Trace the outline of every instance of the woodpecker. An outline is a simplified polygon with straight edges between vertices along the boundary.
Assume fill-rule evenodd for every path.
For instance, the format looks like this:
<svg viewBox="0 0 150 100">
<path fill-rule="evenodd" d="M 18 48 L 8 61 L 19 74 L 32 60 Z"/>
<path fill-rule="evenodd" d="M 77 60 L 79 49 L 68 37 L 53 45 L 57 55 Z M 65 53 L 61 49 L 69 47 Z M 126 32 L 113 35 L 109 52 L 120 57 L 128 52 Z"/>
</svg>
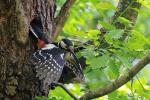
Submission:
<svg viewBox="0 0 150 100">
<path fill-rule="evenodd" d="M 62 74 L 62 72 L 64 68 L 65 67 L 69 68 L 74 74 L 76 77 L 76 79 L 81 80 L 79 81 L 84 82 L 85 80 L 84 76 L 83 71 L 79 62 L 73 50 L 73 46 L 72 42 L 68 39 L 62 39 L 60 42 L 56 43 L 52 43 L 44 44 L 44 47 L 41 48 L 36 51 L 32 54 L 30 59 L 31 63 L 31 64 L 35 66 L 36 76 L 37 77 L 41 80 L 42 84 L 42 88 L 41 88 L 44 93 L 46 94 L 48 93 L 47 89 L 48 91 L 49 85 L 50 87 L 52 83 L 57 83 L 59 80 Z M 39 39 L 37 35 L 34 32 L 33 34 Z M 33 31 L 32 29 L 31 31 Z"/>
</svg>

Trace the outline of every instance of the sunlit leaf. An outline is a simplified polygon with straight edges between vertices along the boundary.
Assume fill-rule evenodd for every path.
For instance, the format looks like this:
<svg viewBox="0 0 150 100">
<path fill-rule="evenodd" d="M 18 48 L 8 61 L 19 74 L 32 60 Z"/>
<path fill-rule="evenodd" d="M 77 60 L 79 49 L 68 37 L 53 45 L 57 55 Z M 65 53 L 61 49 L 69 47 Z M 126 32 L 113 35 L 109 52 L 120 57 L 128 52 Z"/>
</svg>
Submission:
<svg viewBox="0 0 150 100">
<path fill-rule="evenodd" d="M 132 22 L 124 17 L 118 17 L 117 20 L 118 21 L 126 25 L 128 25 L 132 23 Z"/>
<path fill-rule="evenodd" d="M 116 27 L 107 22 L 99 21 L 99 24 L 105 28 L 109 30 L 114 30 L 115 28 Z"/>
</svg>

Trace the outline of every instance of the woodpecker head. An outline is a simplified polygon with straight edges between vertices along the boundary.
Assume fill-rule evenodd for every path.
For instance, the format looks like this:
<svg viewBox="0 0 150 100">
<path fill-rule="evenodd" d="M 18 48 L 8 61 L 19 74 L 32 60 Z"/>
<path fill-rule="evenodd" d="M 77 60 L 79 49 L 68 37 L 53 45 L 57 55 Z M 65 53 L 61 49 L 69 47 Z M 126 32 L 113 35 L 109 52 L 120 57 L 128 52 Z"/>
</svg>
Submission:
<svg viewBox="0 0 150 100">
<path fill-rule="evenodd" d="M 36 43 L 36 44 L 39 49 L 45 47 L 45 45 L 51 43 L 48 41 L 50 41 L 46 33 L 42 32 L 42 30 L 38 27 L 39 26 L 35 24 L 31 24 L 33 25 L 29 27 L 29 35 L 33 37 Z"/>
<path fill-rule="evenodd" d="M 80 81 L 79 80 L 81 81 L 79 82 L 83 81 L 81 82 L 85 81 L 83 72 L 80 64 L 74 52 L 73 48 L 73 44 L 70 40 L 65 38 L 66 39 L 62 39 L 58 44 L 58 46 L 66 51 L 67 51 L 65 57 L 66 61 L 69 62 L 68 65 L 69 63 L 68 68 L 70 65 L 70 69 L 73 70 L 73 71 L 76 76 L 76 80 Z"/>
<path fill-rule="evenodd" d="M 73 49 L 73 44 L 70 40 L 65 38 L 66 39 L 62 39 L 58 44 L 59 47 L 67 51 L 72 51 Z"/>
</svg>

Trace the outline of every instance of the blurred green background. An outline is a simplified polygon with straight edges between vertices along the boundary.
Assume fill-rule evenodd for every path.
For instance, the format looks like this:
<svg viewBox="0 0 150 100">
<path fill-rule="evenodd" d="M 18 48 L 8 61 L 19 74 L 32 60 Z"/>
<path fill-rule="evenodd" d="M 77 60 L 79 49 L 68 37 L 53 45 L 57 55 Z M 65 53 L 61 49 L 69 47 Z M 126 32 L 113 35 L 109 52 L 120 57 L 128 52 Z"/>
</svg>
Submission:
<svg viewBox="0 0 150 100">
<path fill-rule="evenodd" d="M 67 37 L 73 40 L 75 45 L 81 44 L 89 40 L 93 40 L 95 45 L 89 46 L 85 46 L 85 49 L 78 53 L 78 57 L 84 56 L 87 59 L 86 62 L 88 65 L 84 72 L 86 79 L 86 84 L 66 84 L 66 87 L 74 94 L 79 97 L 89 90 L 95 90 L 105 86 L 122 74 L 125 74 L 126 70 L 131 67 L 143 57 L 148 51 L 150 47 L 150 2 L 149 0 L 138 0 L 141 2 L 142 6 L 140 10 L 138 10 L 139 15 L 135 25 L 132 31 L 128 33 L 128 38 L 123 42 L 119 41 L 124 31 L 120 29 L 115 29 L 110 23 L 112 17 L 117 8 L 118 0 L 77 0 L 70 10 L 70 14 L 68 19 L 58 39 L 63 37 Z M 150 99 L 150 68 L 148 65 L 135 76 L 133 80 L 124 85 L 117 90 L 109 94 L 94 100 L 146 100 Z M 58 87 L 54 90 L 50 90 L 49 98 L 41 97 L 36 97 L 40 100 L 73 100 L 64 90 Z M 109 33 L 111 34 L 106 34 L 104 38 L 111 46 L 104 48 L 96 48 L 101 44 L 96 40 L 98 39 L 97 35 L 100 33 L 98 29 L 102 27 L 109 27 Z M 56 16 L 66 0 L 57 0 L 57 9 Z M 112 44 L 114 48 L 111 47 Z M 118 48 L 120 49 L 113 49 Z"/>
</svg>

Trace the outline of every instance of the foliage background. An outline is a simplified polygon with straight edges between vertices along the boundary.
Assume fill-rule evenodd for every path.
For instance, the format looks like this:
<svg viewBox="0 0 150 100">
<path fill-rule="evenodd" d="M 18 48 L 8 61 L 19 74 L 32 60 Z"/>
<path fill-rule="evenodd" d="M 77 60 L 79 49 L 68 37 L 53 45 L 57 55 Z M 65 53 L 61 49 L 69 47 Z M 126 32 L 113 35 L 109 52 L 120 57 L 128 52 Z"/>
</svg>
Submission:
<svg viewBox="0 0 150 100">
<path fill-rule="evenodd" d="M 141 0 L 142 8 L 139 10 L 137 10 L 139 14 L 138 18 L 132 31 L 128 33 L 127 32 L 128 36 L 124 42 L 120 41 L 121 36 L 122 37 L 124 30 L 116 29 L 113 25 L 109 24 L 113 15 L 117 8 L 116 7 L 119 0 L 77 0 L 70 10 L 70 14 L 61 34 L 58 39 L 65 37 L 71 38 L 76 46 L 77 43 L 79 45 L 89 40 L 93 40 L 95 45 L 85 46 L 86 49 L 82 50 L 78 55 L 79 57 L 84 56 L 87 60 L 86 62 L 88 66 L 83 73 L 85 74 L 87 83 L 85 84 L 72 84 L 66 85 L 71 92 L 77 96 L 80 96 L 90 89 L 90 90 L 94 90 L 98 88 L 103 87 L 108 84 L 112 81 L 116 79 L 119 75 L 124 74 L 128 68 L 132 67 L 135 63 L 146 54 L 150 47 L 150 33 L 149 29 L 150 25 L 150 1 L 145 1 Z M 129 82 L 117 90 L 107 95 L 100 98 L 94 100 L 115 100 L 119 99 L 124 100 L 146 100 L 150 98 L 150 81 L 149 76 L 150 70 L 150 66 L 147 66 L 139 73 Z M 68 94 L 63 90 L 59 86 L 54 90 L 50 91 L 51 97 L 49 94 L 49 100 L 72 100 Z M 99 28 L 104 27 L 109 30 L 109 34 L 106 34 L 104 38 L 111 45 L 106 48 L 98 48 L 101 44 L 97 40 L 100 33 Z M 61 8 L 61 7 L 66 0 L 57 0 L 57 14 Z M 125 24 L 129 25 L 133 24 L 129 20 L 120 17 L 119 21 Z M 43 99 L 45 100 L 45 97 L 38 97 L 40 100 Z"/>
</svg>

